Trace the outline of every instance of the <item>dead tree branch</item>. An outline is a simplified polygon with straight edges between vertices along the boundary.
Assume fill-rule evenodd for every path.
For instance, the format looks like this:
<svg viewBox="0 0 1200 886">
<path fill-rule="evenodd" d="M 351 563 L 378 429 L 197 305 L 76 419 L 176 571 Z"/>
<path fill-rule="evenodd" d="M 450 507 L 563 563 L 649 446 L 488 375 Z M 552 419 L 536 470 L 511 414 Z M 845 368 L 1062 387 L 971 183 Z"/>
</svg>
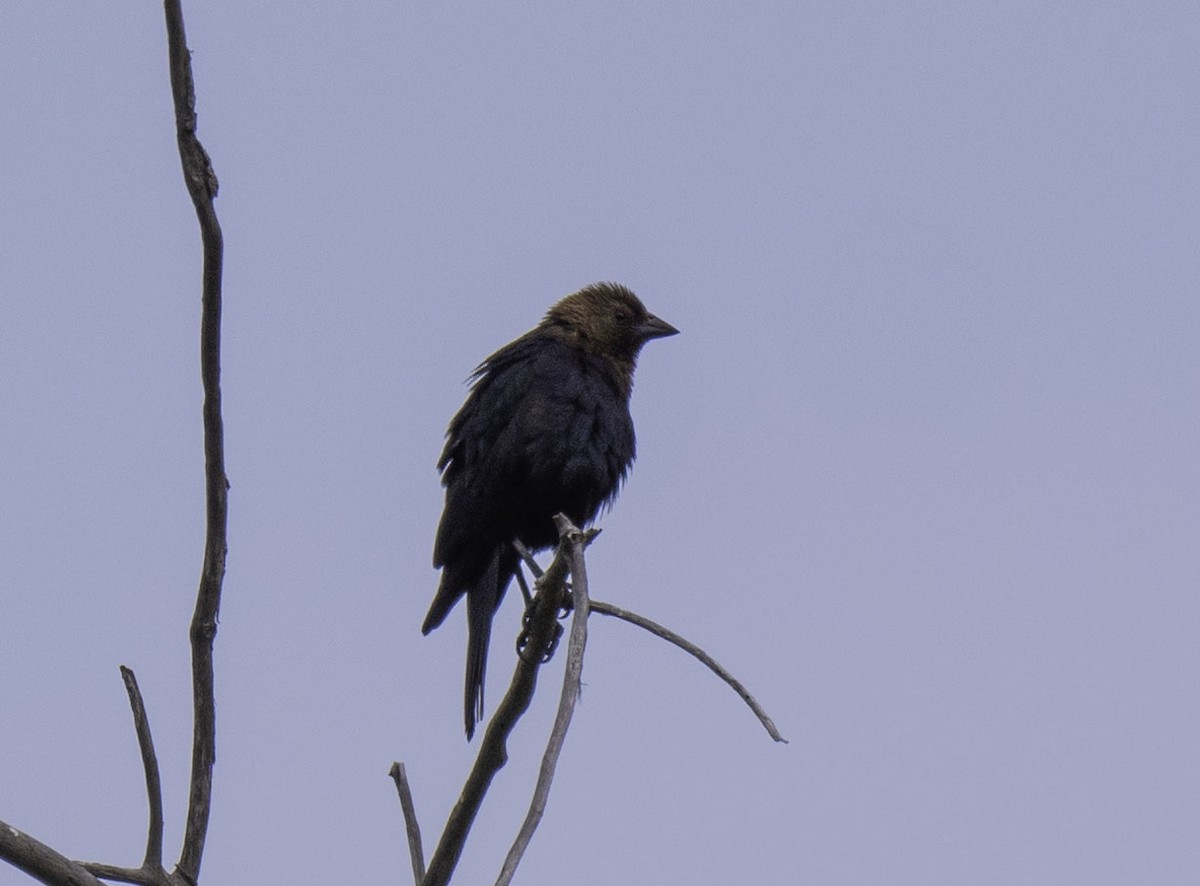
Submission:
<svg viewBox="0 0 1200 886">
<path fill-rule="evenodd" d="M 775 742 L 787 743 L 786 739 L 781 735 L 771 719 L 743 684 L 700 647 L 665 627 L 643 616 L 610 604 L 593 600 L 591 604 L 591 611 L 628 621 L 677 646 L 695 657 L 731 687 L 751 709 Z"/>
<path fill-rule="evenodd" d="M 152 886 L 169 886 L 171 879 L 162 865 L 163 809 L 160 773 L 144 703 L 133 670 L 121 665 L 120 671 L 127 690 L 143 765 L 148 801 L 148 832 L 146 853 L 141 867 L 134 869 L 95 862 L 78 862 L 92 875 L 108 880 Z"/>
<path fill-rule="evenodd" d="M 180 0 L 165 0 L 170 76 L 175 109 L 177 136 L 185 182 L 198 214 L 203 246 L 201 361 L 207 512 L 206 544 L 199 593 L 190 633 L 193 653 L 194 733 L 190 807 L 181 858 L 176 875 L 168 875 L 162 867 L 163 807 L 160 775 L 144 705 L 133 671 L 120 668 L 129 697 L 145 775 L 149 809 L 146 854 L 141 868 L 125 868 L 100 863 L 74 862 L 12 826 L 0 822 L 0 856 L 45 884 L 99 884 L 97 877 L 149 886 L 197 882 L 211 799 L 211 769 L 215 756 L 215 708 L 213 692 L 212 642 L 215 635 L 225 561 L 228 487 L 224 471 L 223 434 L 220 400 L 220 341 L 222 237 L 212 204 L 218 186 L 207 155 L 195 135 L 196 121 L 193 83 Z"/>
<path fill-rule="evenodd" d="M 535 584 L 534 604 L 523 633 L 524 642 L 509 688 L 496 710 L 484 734 L 474 766 L 452 811 L 430 863 L 422 886 L 444 886 L 451 878 L 472 825 L 492 780 L 508 759 L 506 742 L 517 722 L 529 705 L 536 687 L 538 671 L 544 660 L 544 653 L 555 639 L 559 629 L 557 619 L 569 569 L 569 555 L 564 544 L 560 546 L 551 565 Z"/>
<path fill-rule="evenodd" d="M 104 886 L 101 882 L 78 863 L 67 858 L 43 843 L 5 822 L 0 820 L 0 857 L 36 880 L 51 886 Z"/>
<path fill-rule="evenodd" d="M 212 769 L 215 759 L 215 719 L 213 649 L 218 620 L 227 549 L 227 481 L 224 464 L 224 445 L 220 384 L 221 293 L 223 241 L 213 202 L 219 187 L 208 156 L 196 136 L 195 93 L 180 0 L 165 0 L 170 71 L 178 144 L 184 179 L 198 216 L 203 248 L 201 343 L 201 372 L 204 395 L 203 419 L 206 489 L 206 540 L 197 600 L 190 631 L 192 650 L 194 728 L 190 795 L 184 841 L 177 870 L 192 884 L 198 879 L 211 805 Z"/>
<path fill-rule="evenodd" d="M 134 671 L 121 665 L 121 674 L 125 684 L 133 715 L 135 728 L 142 759 L 148 799 L 148 831 L 146 851 L 142 866 L 144 870 L 162 872 L 163 810 L 161 782 L 159 769 L 148 719 Z"/>
<path fill-rule="evenodd" d="M 422 839 L 410 786 L 408 782 L 404 764 L 394 761 L 389 773 L 396 785 L 406 826 L 406 832 L 414 878 L 414 886 L 421 886 L 425 875 Z"/>
<path fill-rule="evenodd" d="M 184 178 L 198 216 L 203 253 L 201 329 L 201 373 L 204 396 L 203 425 L 206 488 L 206 540 L 197 600 L 190 631 L 192 651 L 194 728 L 189 807 L 180 860 L 174 873 L 168 874 L 162 867 L 163 814 L 160 777 L 144 705 L 132 670 L 121 668 L 130 702 L 143 763 L 149 805 L 147 846 L 142 868 L 125 868 L 99 863 L 73 861 L 12 826 L 0 822 L 0 857 L 38 880 L 57 886 L 100 886 L 97 877 L 147 886 L 187 886 L 198 881 L 211 803 L 212 769 L 215 758 L 215 713 L 213 669 L 213 641 L 216 633 L 226 556 L 228 485 L 224 468 L 224 444 L 220 389 L 221 286 L 223 253 L 222 235 L 213 205 L 218 185 L 207 154 L 197 138 L 194 88 L 180 0 L 164 0 L 170 79 L 174 105 L 178 145 Z"/>
<path fill-rule="evenodd" d="M 81 866 L 95 876 L 104 880 L 135 884 L 139 886 L 179 886 L 183 881 L 160 868 L 156 871 L 145 867 L 133 869 L 100 863 L 88 862 L 80 862 Z"/>
<path fill-rule="evenodd" d="M 574 610 L 560 701 L 554 724 L 544 754 L 531 804 L 521 828 L 506 858 L 496 885 L 505 886 L 510 883 L 544 813 L 557 764 L 581 689 L 581 677 L 587 638 L 587 621 L 589 613 L 588 585 L 584 550 L 599 530 L 581 531 L 560 513 L 554 518 L 560 534 L 560 544 L 567 547 L 570 559 L 571 588 Z"/>
<path fill-rule="evenodd" d="M 536 686 L 537 668 L 548 658 L 559 629 L 556 618 L 565 599 L 573 599 L 574 610 L 565 673 L 558 711 L 546 748 L 530 808 L 496 881 L 497 886 L 508 886 L 545 811 L 555 770 L 581 687 L 583 657 L 587 639 L 587 619 L 592 611 L 629 621 L 693 655 L 738 693 L 776 742 L 787 742 L 745 686 L 697 645 L 652 620 L 622 608 L 589 599 L 584 550 L 600 530 L 581 531 L 560 514 L 555 518 L 560 534 L 560 544 L 548 569 L 542 575 L 529 552 L 516 542 L 515 548 L 538 578 L 516 670 L 509 689 L 488 726 L 475 763 L 422 881 L 419 876 L 420 839 L 411 805 L 404 802 L 405 792 L 401 791 L 415 873 L 421 886 L 442 886 L 450 880 L 475 817 L 493 777 L 507 760 L 506 740 L 531 699 Z M 392 776 L 397 777 L 399 764 L 393 764 Z M 574 593 L 568 598 L 568 586 Z"/>
</svg>

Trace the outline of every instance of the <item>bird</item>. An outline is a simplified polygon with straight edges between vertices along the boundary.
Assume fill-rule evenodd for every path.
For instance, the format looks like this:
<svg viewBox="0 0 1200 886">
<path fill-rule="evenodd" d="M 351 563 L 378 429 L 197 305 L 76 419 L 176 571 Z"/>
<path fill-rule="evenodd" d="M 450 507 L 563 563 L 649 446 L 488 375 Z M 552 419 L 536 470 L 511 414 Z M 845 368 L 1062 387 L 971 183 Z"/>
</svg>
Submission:
<svg viewBox="0 0 1200 886">
<path fill-rule="evenodd" d="M 649 312 L 629 287 L 598 281 L 555 302 L 536 327 L 488 356 L 471 374 L 467 399 L 449 424 L 438 466 L 446 499 L 434 542 L 433 563 L 441 572 L 438 588 L 421 628 L 424 636 L 440 626 L 461 598 L 466 597 L 468 639 L 464 693 L 464 721 L 468 741 L 483 715 L 486 663 L 493 618 L 520 563 L 514 540 L 536 553 L 558 543 L 553 517 L 560 512 L 582 528 L 613 502 L 631 469 L 637 449 L 629 405 L 637 359 L 645 342 L 677 334 L 678 329 Z"/>
</svg>

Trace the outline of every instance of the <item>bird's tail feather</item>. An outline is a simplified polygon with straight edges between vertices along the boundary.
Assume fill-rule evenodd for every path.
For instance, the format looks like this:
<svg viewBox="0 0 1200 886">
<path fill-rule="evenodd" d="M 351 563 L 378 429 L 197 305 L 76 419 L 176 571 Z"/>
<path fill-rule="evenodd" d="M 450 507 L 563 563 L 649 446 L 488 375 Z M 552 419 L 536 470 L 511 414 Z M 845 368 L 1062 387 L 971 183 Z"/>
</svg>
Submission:
<svg viewBox="0 0 1200 886">
<path fill-rule="evenodd" d="M 504 544 L 497 547 L 474 587 L 467 592 L 468 628 L 468 643 L 464 695 L 464 720 L 468 739 L 472 738 L 476 724 L 483 719 L 484 703 L 484 689 L 489 642 L 494 616 L 518 566 L 518 557 L 510 544 Z"/>
<path fill-rule="evenodd" d="M 467 593 L 468 633 L 464 695 L 464 719 L 468 740 L 472 738 L 476 723 L 483 718 L 484 693 L 487 659 L 492 622 L 498 603 L 494 595 L 497 582 L 498 557 L 494 557 L 477 584 L 478 591 Z"/>
<path fill-rule="evenodd" d="M 421 630 L 423 635 L 427 635 L 441 625 L 462 594 L 462 590 L 452 586 L 446 579 L 445 573 L 422 625 Z"/>
<path fill-rule="evenodd" d="M 462 597 L 466 595 L 468 629 L 464 700 L 464 721 L 468 739 L 472 738 L 475 727 L 483 715 L 485 677 L 490 636 L 494 615 L 517 568 L 518 558 L 510 545 L 498 545 L 487 555 L 481 570 L 478 566 L 466 573 L 449 565 L 445 566 L 437 593 L 422 626 L 422 633 L 427 634 L 439 626 Z"/>
</svg>

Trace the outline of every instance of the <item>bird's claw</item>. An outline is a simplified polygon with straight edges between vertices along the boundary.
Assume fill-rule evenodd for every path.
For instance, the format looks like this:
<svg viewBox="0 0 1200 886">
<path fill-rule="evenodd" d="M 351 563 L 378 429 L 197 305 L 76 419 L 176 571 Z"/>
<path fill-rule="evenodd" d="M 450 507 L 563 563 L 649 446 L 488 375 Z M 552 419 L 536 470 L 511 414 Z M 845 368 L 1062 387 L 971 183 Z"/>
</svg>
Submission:
<svg viewBox="0 0 1200 886">
<path fill-rule="evenodd" d="M 574 598 L 570 583 L 565 583 L 565 592 L 559 602 L 557 619 L 564 619 L 573 612 L 574 606 Z"/>
<path fill-rule="evenodd" d="M 529 616 L 527 612 L 523 619 L 525 626 L 517 639 L 516 648 L 519 657 L 528 663 L 535 663 L 529 643 L 530 639 L 528 626 Z M 563 626 L 556 621 L 554 627 L 554 634 L 546 646 L 542 650 L 536 663 L 545 664 L 551 660 L 557 648 L 560 639 L 563 633 Z"/>
</svg>

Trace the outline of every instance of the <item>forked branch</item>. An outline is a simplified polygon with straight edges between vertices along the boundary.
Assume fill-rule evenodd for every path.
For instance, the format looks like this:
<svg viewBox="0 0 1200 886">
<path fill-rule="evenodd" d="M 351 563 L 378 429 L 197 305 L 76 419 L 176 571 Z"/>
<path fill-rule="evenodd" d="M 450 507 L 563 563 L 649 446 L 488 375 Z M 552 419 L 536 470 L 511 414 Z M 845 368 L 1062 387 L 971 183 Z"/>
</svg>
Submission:
<svg viewBox="0 0 1200 886">
<path fill-rule="evenodd" d="M 440 886 L 449 882 L 472 824 L 494 775 L 507 762 L 506 739 L 529 703 L 536 685 L 536 672 L 542 661 L 540 653 L 555 636 L 560 604 L 567 599 L 566 576 L 571 575 L 570 591 L 574 609 L 567 661 L 558 711 L 546 748 L 530 808 L 497 879 L 497 886 L 508 886 L 545 810 L 553 775 L 580 690 L 583 656 L 587 638 L 587 620 L 591 611 L 626 620 L 674 644 L 697 658 L 733 689 L 753 711 L 774 741 L 787 743 L 770 718 L 742 683 L 700 647 L 650 619 L 619 607 L 589 599 L 584 550 L 599 530 L 581 531 L 560 514 L 555 518 L 560 532 L 560 543 L 550 567 L 542 575 L 531 555 L 518 544 L 517 550 L 537 578 L 533 607 L 525 630 L 526 643 L 509 689 L 488 726 L 476 762 L 445 829 L 423 881 L 419 874 L 420 837 L 406 784 L 398 778 L 399 764 L 394 764 L 392 772 L 401 795 L 416 879 L 420 886 Z"/>
<path fill-rule="evenodd" d="M 519 719 L 528 707 L 536 688 L 538 671 L 544 662 L 544 651 L 550 648 L 559 630 L 557 618 L 564 595 L 570 555 L 566 543 L 560 545 L 552 564 L 535 584 L 534 604 L 523 633 L 523 644 L 509 688 L 485 730 L 475 762 L 457 802 L 448 819 L 423 881 L 423 886 L 442 886 L 450 881 L 473 823 L 494 776 L 508 762 L 507 741 Z"/>
<path fill-rule="evenodd" d="M 223 240 L 213 205 L 218 185 L 207 154 L 196 137 L 195 95 L 180 0 L 164 0 L 171 86 L 175 111 L 177 138 L 184 178 L 199 220 L 203 251 L 201 334 L 201 373 L 204 396 L 203 425 L 206 494 L 206 540 L 197 600 L 190 631 L 192 649 L 194 728 L 190 799 L 183 846 L 176 871 L 168 875 L 162 867 L 163 814 L 159 773 L 143 704 L 132 671 L 121 668 L 133 711 L 150 804 L 146 854 L 141 868 L 131 868 L 73 861 L 10 825 L 0 822 L 0 857 L 44 883 L 95 886 L 103 879 L 157 886 L 197 883 L 211 805 L 212 767 L 215 757 L 215 711 L 213 677 L 213 641 L 216 631 L 225 566 L 228 486 L 224 468 L 224 446 L 220 388 L 220 346 Z"/>
<path fill-rule="evenodd" d="M 560 534 L 560 546 L 565 546 L 569 552 L 573 617 L 559 706 L 543 758 L 530 807 L 520 830 L 506 858 L 496 885 L 505 886 L 510 883 L 544 813 L 557 764 L 581 689 L 583 659 L 587 638 L 587 622 L 590 604 L 584 550 L 600 530 L 581 531 L 560 513 L 554 518 Z"/>
</svg>

